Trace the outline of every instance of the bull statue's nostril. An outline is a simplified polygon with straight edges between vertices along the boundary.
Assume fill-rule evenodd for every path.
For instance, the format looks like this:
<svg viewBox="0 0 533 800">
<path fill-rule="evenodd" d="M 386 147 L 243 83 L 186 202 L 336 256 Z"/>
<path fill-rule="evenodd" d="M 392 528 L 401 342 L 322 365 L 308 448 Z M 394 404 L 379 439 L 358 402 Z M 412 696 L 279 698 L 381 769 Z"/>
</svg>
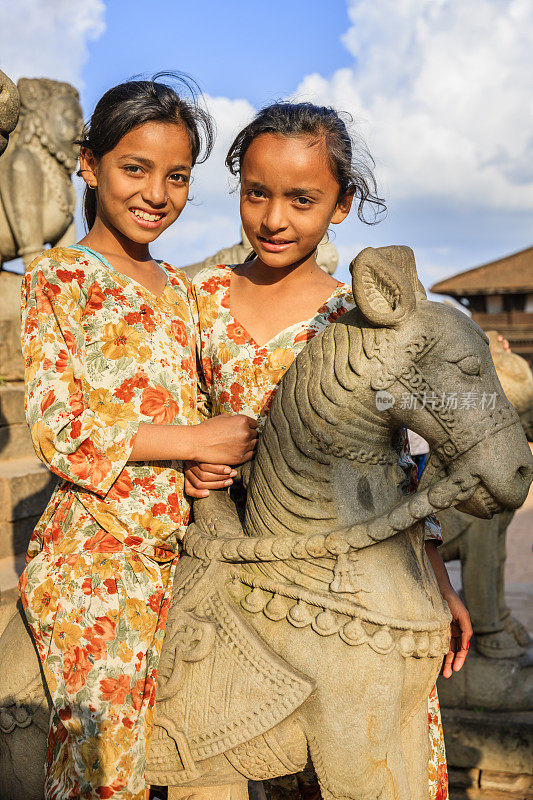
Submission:
<svg viewBox="0 0 533 800">
<path fill-rule="evenodd" d="M 516 470 L 521 479 L 525 482 L 531 483 L 533 480 L 533 464 L 523 464 Z"/>
</svg>

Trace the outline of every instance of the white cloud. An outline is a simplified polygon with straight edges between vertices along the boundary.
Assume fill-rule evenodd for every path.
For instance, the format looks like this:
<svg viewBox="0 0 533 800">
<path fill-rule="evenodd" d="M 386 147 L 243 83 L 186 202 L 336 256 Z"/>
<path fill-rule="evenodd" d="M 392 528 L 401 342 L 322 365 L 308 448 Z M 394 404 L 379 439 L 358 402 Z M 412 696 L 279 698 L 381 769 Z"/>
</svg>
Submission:
<svg viewBox="0 0 533 800">
<path fill-rule="evenodd" d="M 470 204 L 507 210 L 533 208 L 533 111 L 530 97 L 531 53 L 530 32 L 533 26 L 533 5 L 527 0 L 420 0 L 348 0 L 351 26 L 342 40 L 355 59 L 354 67 L 341 69 L 328 78 L 315 74 L 305 77 L 294 95 L 350 111 L 359 122 L 378 164 L 378 179 L 388 197 L 397 200 L 419 198 L 443 200 L 460 205 Z"/>
<path fill-rule="evenodd" d="M 0 29 L 0 50 L 2 69 L 15 82 L 21 77 L 45 77 L 72 83 L 79 89 L 81 85 L 81 71 L 87 57 L 87 40 L 98 38 L 105 30 L 104 17 L 106 7 L 102 0 L 22 0 L 17 0 L 9 12 L 4 12 Z"/>
<path fill-rule="evenodd" d="M 533 22 L 533 4 L 525 0 L 347 0 L 351 24 L 342 41 L 355 60 L 353 65 L 328 76 L 315 74 L 304 77 L 294 94 L 352 112 L 377 162 L 378 183 L 391 211 L 387 220 L 373 229 L 361 225 L 353 214 L 343 225 L 334 227 L 340 258 L 339 278 L 348 278 L 347 265 L 361 247 L 395 242 L 412 244 L 427 282 L 528 245 L 530 221 L 525 210 L 533 206 L 533 110 L 528 90 L 530 51 L 528 38 Z M 18 0 L 17 11 L 0 28 L 1 67 L 13 78 L 43 75 L 81 85 L 81 69 L 87 56 L 87 42 L 103 33 L 105 6 L 101 0 Z M 246 99 L 205 98 L 219 126 L 216 147 L 207 163 L 194 168 L 193 200 L 170 231 L 158 240 L 154 252 L 179 265 L 193 262 L 237 241 L 239 233 L 238 196 L 229 189 L 236 187 L 223 162 L 232 138 L 256 111 Z"/>
<path fill-rule="evenodd" d="M 348 0 L 351 25 L 342 41 L 354 58 L 354 64 L 327 77 L 316 74 L 305 77 L 293 95 L 351 111 L 376 160 L 378 182 L 390 208 L 389 220 L 373 229 L 361 226 L 355 218 L 333 228 L 340 257 L 339 279 L 348 279 L 347 264 L 363 246 L 406 241 L 415 248 L 422 277 L 428 282 L 527 244 L 527 232 L 516 216 L 533 206 L 533 112 L 528 90 L 530 51 L 528 36 L 533 24 L 533 6 L 526 0 L 380 0 Z M 194 202 L 157 248 L 182 264 L 200 259 L 238 240 L 238 199 L 228 191 L 234 185 L 223 163 L 234 134 L 253 116 L 254 109 L 248 101 L 205 97 L 218 123 L 216 148 L 208 162 L 198 167 L 193 188 Z"/>
</svg>

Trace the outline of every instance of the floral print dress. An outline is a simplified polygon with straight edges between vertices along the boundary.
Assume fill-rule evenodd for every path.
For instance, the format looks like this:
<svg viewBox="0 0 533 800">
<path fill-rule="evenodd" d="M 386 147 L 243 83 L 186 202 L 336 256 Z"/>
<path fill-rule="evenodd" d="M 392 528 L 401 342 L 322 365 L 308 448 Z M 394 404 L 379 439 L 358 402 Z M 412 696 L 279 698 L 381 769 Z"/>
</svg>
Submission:
<svg viewBox="0 0 533 800">
<path fill-rule="evenodd" d="M 292 362 L 308 341 L 355 305 L 351 288 L 340 282 L 328 299 L 312 318 L 293 324 L 273 337 L 269 342 L 260 346 L 232 314 L 230 307 L 230 280 L 233 267 L 229 265 L 218 265 L 201 270 L 192 281 L 192 292 L 197 316 L 201 386 L 200 414 L 204 416 L 241 413 L 257 418 L 260 430 L 264 425 L 279 383 Z M 445 749 L 437 693 L 434 687 L 428 699 L 428 718 L 430 743 L 429 800 L 446 800 L 448 793 Z M 306 771 L 303 775 L 293 776 L 268 783 L 267 790 L 272 799 L 299 798 L 320 796 L 316 779 Z M 399 464 L 407 474 L 410 491 L 416 488 L 416 467 L 409 453 L 407 436 L 405 431 L 398 442 Z M 425 523 L 425 538 L 441 542 L 440 526 L 436 518 L 428 518 Z"/>
<path fill-rule="evenodd" d="M 28 267 L 22 289 L 22 342 L 25 364 L 26 414 L 37 456 L 61 480 L 31 538 L 24 571 L 19 584 L 24 608 L 38 651 L 53 704 L 48 743 L 45 782 L 46 799 L 89 798 L 144 800 L 144 767 L 152 723 L 156 675 L 176 561 L 176 531 L 187 525 L 189 507 L 183 492 L 183 472 L 181 462 L 128 462 L 136 433 L 141 422 L 181 425 L 197 422 L 196 399 L 195 332 L 189 305 L 188 285 L 182 272 L 162 262 L 168 281 L 158 297 L 114 268 L 99 254 L 79 245 L 47 250 Z"/>
</svg>

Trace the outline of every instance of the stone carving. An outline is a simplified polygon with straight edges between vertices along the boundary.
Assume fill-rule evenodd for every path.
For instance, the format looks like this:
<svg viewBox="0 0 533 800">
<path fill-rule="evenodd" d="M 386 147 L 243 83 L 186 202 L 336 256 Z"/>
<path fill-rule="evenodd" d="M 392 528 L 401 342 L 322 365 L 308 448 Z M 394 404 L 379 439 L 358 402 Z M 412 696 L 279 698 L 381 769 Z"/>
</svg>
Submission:
<svg viewBox="0 0 533 800">
<path fill-rule="evenodd" d="M 479 653 L 490 658 L 517 658 L 524 655 L 525 649 L 532 642 L 526 629 L 512 614 L 505 601 L 504 573 L 506 554 L 506 533 L 514 512 L 508 511 L 496 515 L 489 521 L 476 519 L 455 509 L 450 509 L 442 513 L 440 518 L 445 542 L 441 550 L 444 560 L 460 559 L 465 600 L 470 612 L 475 633 L 475 646 Z M 533 442 L 533 375 L 527 362 L 517 354 L 507 352 L 499 341 L 497 332 L 492 331 L 488 333 L 491 352 L 499 379 L 505 394 L 517 411 L 527 439 Z M 515 705 L 524 694 L 519 691 L 515 695 Z M 487 707 L 486 697 L 483 702 L 473 703 Z M 501 704 L 501 690 L 496 701 Z"/>
<path fill-rule="evenodd" d="M 20 97 L 20 120 L 0 164 L 0 264 L 20 256 L 26 265 L 48 245 L 65 246 L 75 241 L 74 212 L 77 198 L 70 178 L 76 167 L 78 149 L 74 142 L 81 134 L 82 114 L 77 91 L 69 84 L 46 79 L 33 79 L 21 78 L 17 84 Z"/>
<path fill-rule="evenodd" d="M 498 339 L 498 331 L 488 331 L 489 344 L 492 356 L 500 382 L 507 397 L 519 414 L 520 420 L 528 441 L 533 442 L 533 374 L 527 361 L 516 353 L 508 352 Z"/>
<path fill-rule="evenodd" d="M 430 512 L 459 504 L 464 511 L 485 517 L 523 503 L 533 474 L 532 459 L 517 416 L 499 386 L 486 339 L 480 328 L 458 310 L 428 301 L 420 291 L 410 248 L 367 248 L 352 263 L 357 309 L 346 314 L 308 344 L 284 376 L 262 436 L 254 463 L 241 470 L 242 486 L 247 489 L 245 507 L 238 504 L 237 493 L 215 492 L 195 505 L 195 520 L 184 537 L 159 670 L 154 734 L 148 759 L 147 781 L 172 787 L 169 798 L 194 797 L 198 787 L 232 786 L 232 796 L 244 796 L 246 780 L 273 777 L 301 770 L 309 751 L 325 800 L 426 800 L 428 782 L 427 699 L 448 646 L 450 617 L 425 554 L 422 519 Z M 20 790 L 16 778 L 34 770 L 46 744 L 38 728 L 17 726 L 18 715 L 32 718 L 32 705 L 25 700 L 39 673 L 36 658 L 12 665 L 12 653 L 27 636 L 21 616 L 15 613 L 0 641 L 0 702 L 2 721 L 0 792 L 15 799 L 41 800 Z M 428 440 L 433 453 L 417 493 L 405 497 L 399 487 L 403 477 L 392 448 L 393 434 L 404 424 Z M 452 390 L 497 392 L 497 402 L 490 416 L 473 407 L 459 415 L 420 403 L 408 411 L 400 401 L 404 391 L 441 393 Z M 32 761 L 22 756 L 22 741 Z"/>
<path fill-rule="evenodd" d="M 17 123 L 20 109 L 20 102 L 17 88 L 7 75 L 0 70 L 0 156 L 5 150 L 8 143 L 9 135 L 14 129 Z"/>
<path fill-rule="evenodd" d="M 241 241 L 228 248 L 224 248 L 200 262 L 189 265 L 183 268 L 191 279 L 203 268 L 219 264 L 236 264 L 243 263 L 252 252 L 252 247 L 242 227 L 241 228 Z M 338 265 L 338 253 L 335 246 L 329 241 L 327 233 L 318 246 L 317 255 L 317 262 L 320 267 L 331 275 L 333 275 Z"/>
</svg>

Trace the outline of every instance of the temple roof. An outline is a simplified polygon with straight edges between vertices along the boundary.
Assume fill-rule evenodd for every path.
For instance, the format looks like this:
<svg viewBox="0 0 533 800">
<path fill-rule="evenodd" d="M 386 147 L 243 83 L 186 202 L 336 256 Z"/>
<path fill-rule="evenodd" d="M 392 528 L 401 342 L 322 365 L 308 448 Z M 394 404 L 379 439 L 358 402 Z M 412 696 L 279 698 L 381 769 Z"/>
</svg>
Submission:
<svg viewBox="0 0 533 800">
<path fill-rule="evenodd" d="M 533 293 L 533 246 L 524 250 L 472 269 L 463 272 L 434 284 L 431 288 L 431 292 L 458 297 L 462 297 L 480 294 Z"/>
</svg>

